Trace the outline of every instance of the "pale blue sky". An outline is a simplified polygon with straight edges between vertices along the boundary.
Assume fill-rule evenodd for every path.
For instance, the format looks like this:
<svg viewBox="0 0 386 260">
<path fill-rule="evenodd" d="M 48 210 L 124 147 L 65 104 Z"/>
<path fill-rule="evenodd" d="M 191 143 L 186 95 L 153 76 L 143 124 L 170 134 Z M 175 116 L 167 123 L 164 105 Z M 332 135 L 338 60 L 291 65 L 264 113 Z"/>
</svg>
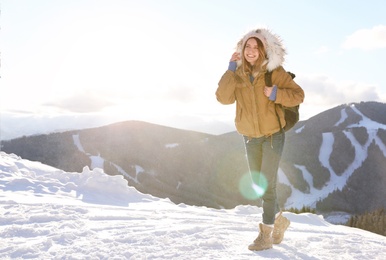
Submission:
<svg viewBox="0 0 386 260">
<path fill-rule="evenodd" d="M 367 101 L 386 102 L 386 81 L 384 77 L 386 53 L 386 1 L 312 1 L 192 0 L 42 0 L 1 0 L 1 95 L 2 129 L 9 117 L 22 116 L 45 118 L 68 118 L 84 116 L 101 123 L 135 119 L 184 128 L 193 128 L 195 124 L 206 124 L 211 127 L 214 123 L 229 125 L 224 131 L 232 129 L 235 107 L 219 105 L 214 96 L 218 81 L 227 68 L 227 64 L 237 42 L 243 33 L 260 25 L 265 25 L 281 37 L 288 51 L 284 68 L 297 74 L 296 81 L 304 88 L 306 95 L 305 103 L 301 107 L 301 118 L 306 119 L 328 109 L 344 103 Z M 100 114 L 103 122 L 97 120 Z"/>
</svg>

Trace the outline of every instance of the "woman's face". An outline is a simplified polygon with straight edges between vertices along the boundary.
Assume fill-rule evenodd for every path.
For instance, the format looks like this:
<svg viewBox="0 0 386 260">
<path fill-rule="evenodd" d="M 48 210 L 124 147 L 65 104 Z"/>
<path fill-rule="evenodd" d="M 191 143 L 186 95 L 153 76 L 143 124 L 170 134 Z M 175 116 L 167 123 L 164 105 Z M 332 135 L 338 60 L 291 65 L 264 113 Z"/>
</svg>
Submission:
<svg viewBox="0 0 386 260">
<path fill-rule="evenodd" d="M 252 65 L 254 65 L 258 59 L 259 57 L 258 44 L 255 38 L 251 38 L 247 40 L 244 51 L 244 58 Z"/>
</svg>

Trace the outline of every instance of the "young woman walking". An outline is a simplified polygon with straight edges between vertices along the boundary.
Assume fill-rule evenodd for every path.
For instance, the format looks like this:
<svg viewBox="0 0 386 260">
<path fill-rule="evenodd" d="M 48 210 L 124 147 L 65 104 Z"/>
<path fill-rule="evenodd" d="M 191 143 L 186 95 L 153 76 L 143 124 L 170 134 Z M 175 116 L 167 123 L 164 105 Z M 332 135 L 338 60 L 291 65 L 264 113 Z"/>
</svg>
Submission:
<svg viewBox="0 0 386 260">
<path fill-rule="evenodd" d="M 291 222 L 282 215 L 277 202 L 276 187 L 279 164 L 283 149 L 285 138 L 285 133 L 282 128 L 286 125 L 282 106 L 292 107 L 301 104 L 304 99 L 304 93 L 302 89 L 282 67 L 286 51 L 279 37 L 267 29 L 262 28 L 248 32 L 237 44 L 236 50 L 231 57 L 228 69 L 221 78 L 216 93 L 217 100 L 223 104 L 232 104 L 236 102 L 236 113 L 235 124 L 238 132 L 243 135 L 250 172 L 255 188 L 264 180 L 267 184 L 267 189 L 262 193 L 263 207 L 262 221 L 259 225 L 260 232 L 258 236 L 248 248 L 257 251 L 272 248 L 272 243 L 277 244 L 281 242 L 285 231 Z M 272 72 L 272 87 L 265 84 L 265 72 Z"/>
</svg>

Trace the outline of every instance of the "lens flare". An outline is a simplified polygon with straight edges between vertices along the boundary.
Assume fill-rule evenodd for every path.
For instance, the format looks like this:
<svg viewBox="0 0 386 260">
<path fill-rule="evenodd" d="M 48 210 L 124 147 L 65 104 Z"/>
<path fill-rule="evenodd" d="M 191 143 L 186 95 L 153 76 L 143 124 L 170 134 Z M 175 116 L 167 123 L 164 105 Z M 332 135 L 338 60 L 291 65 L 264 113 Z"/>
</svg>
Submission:
<svg viewBox="0 0 386 260">
<path fill-rule="evenodd" d="M 242 176 L 239 183 L 239 190 L 243 197 L 249 200 L 254 200 L 259 198 L 263 196 L 267 188 L 268 184 L 267 180 L 264 175 L 258 172 L 252 172 L 251 174 L 247 173 Z"/>
</svg>

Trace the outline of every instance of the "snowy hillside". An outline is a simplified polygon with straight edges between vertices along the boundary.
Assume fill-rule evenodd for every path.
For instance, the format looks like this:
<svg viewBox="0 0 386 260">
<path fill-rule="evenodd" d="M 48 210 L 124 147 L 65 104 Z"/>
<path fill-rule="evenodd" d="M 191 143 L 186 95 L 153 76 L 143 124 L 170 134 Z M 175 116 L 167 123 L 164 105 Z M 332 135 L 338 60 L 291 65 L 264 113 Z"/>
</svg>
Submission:
<svg viewBox="0 0 386 260">
<path fill-rule="evenodd" d="M 344 106 L 340 112 L 340 117 L 334 126 L 333 130 L 325 131 L 321 131 L 321 145 L 316 155 L 322 167 L 328 170 L 330 176 L 328 182 L 327 180 L 322 189 L 314 187 L 314 182 L 315 174 L 310 173 L 307 168 L 307 164 L 303 165 L 299 165 L 295 164 L 295 167 L 300 170 L 301 175 L 307 184 L 308 188 L 307 192 L 302 192 L 293 186 L 282 171 L 279 172 L 279 178 L 281 182 L 287 185 L 291 188 L 291 196 L 287 199 L 286 206 L 289 207 L 301 208 L 303 205 L 315 207 L 317 201 L 325 199 L 330 194 L 334 191 L 343 189 L 354 172 L 360 168 L 368 157 L 369 147 L 373 145 L 379 148 L 382 155 L 386 159 L 386 146 L 379 136 L 378 131 L 386 130 L 386 124 L 379 123 L 367 117 L 354 105 Z M 351 148 L 341 148 L 344 152 L 349 153 L 349 149 L 353 150 L 351 161 L 346 162 L 339 161 L 339 165 L 347 164 L 345 168 L 339 173 L 332 166 L 332 161 L 336 155 L 335 149 L 339 149 L 336 143 L 340 141 L 339 138 L 347 138 Z M 358 137 L 354 134 L 355 130 L 362 128 L 367 134 L 366 142 L 361 142 Z M 347 110 L 359 118 L 354 123 L 350 123 Z M 307 123 L 296 131 L 298 135 L 307 128 Z M 335 136 L 338 128 L 345 136 Z"/>
<path fill-rule="evenodd" d="M 1 152 L 0 163 L 0 259 L 146 259 L 315 259 L 335 259 L 338 255 L 340 259 L 386 259 L 386 238 L 366 231 L 330 224 L 317 215 L 284 213 L 292 222 L 283 242 L 272 249 L 260 252 L 252 252 L 247 249 L 248 244 L 257 236 L 257 225 L 261 218 L 261 208 L 247 206 L 240 206 L 230 210 L 220 210 L 190 206 L 182 204 L 176 205 L 167 200 L 145 195 L 128 186 L 122 176 L 109 176 L 99 169 L 90 170 L 86 167 L 82 173 L 65 172 L 37 162 L 32 162 Z"/>
<path fill-rule="evenodd" d="M 183 203 L 187 205 L 202 206 L 219 209 L 231 209 L 239 205 L 248 205 L 261 206 L 260 201 L 250 200 L 239 191 L 243 180 L 250 179 L 242 136 L 235 132 L 218 136 L 157 125 L 139 121 L 126 121 L 100 127 L 24 137 L 11 140 L 1 141 L 1 150 L 9 154 L 15 154 L 23 158 L 44 163 L 68 172 L 81 172 L 86 165 L 91 169 L 100 168 L 110 175 L 123 175 L 130 186 L 145 194 L 150 194 L 159 198 L 168 198 L 176 204 Z M 330 220 L 329 215 L 338 213 L 346 217 L 339 223 L 344 223 L 350 216 L 369 212 L 386 207 L 386 171 L 386 103 L 362 102 L 360 103 L 344 104 L 321 113 L 305 121 L 300 122 L 286 134 L 286 143 L 280 165 L 278 191 L 279 204 L 286 208 L 301 208 L 308 205 Z"/>
</svg>

